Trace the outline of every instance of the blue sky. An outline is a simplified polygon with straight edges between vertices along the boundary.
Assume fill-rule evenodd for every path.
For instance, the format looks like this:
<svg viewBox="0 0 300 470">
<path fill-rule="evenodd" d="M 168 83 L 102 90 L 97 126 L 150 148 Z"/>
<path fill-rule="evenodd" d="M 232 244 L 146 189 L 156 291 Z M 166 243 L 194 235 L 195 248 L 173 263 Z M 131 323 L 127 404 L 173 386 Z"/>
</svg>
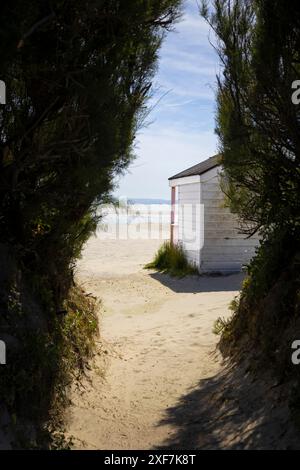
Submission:
<svg viewBox="0 0 300 470">
<path fill-rule="evenodd" d="M 160 52 L 159 68 L 154 81 L 154 94 L 149 106 L 157 103 L 147 120 L 149 124 L 138 133 L 136 141 L 136 159 L 132 164 L 127 174 L 119 179 L 119 187 L 115 193 L 117 197 L 140 198 L 170 198 L 170 192 L 168 184 L 168 177 L 211 156 L 217 152 L 217 138 L 214 132 L 216 74 L 219 74 L 219 62 L 216 54 L 208 39 L 214 38 L 208 26 L 199 15 L 196 0 L 186 0 L 184 4 L 184 14 L 181 20 L 175 27 L 175 31 L 168 34 Z"/>
</svg>

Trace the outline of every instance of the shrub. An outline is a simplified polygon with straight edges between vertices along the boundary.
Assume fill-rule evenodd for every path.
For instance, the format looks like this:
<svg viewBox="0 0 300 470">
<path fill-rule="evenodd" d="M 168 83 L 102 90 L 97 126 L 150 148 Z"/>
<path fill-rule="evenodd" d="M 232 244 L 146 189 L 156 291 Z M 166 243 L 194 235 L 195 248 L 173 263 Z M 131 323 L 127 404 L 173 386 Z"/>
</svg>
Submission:
<svg viewBox="0 0 300 470">
<path fill-rule="evenodd" d="M 180 245 L 173 245 L 169 242 L 165 242 L 159 249 L 156 254 L 153 261 L 145 266 L 146 269 L 155 269 L 161 272 L 168 273 L 173 276 L 182 277 L 188 275 L 198 274 L 197 268 L 190 263 L 188 261 L 183 249 Z"/>
<path fill-rule="evenodd" d="M 9 350 L 9 360 L 1 372 L 0 391 L 1 405 L 5 407 L 11 417 L 11 423 L 14 448 L 47 449 L 69 448 L 71 442 L 64 439 L 64 411 L 69 402 L 68 394 L 69 388 L 74 380 L 80 381 L 88 361 L 93 355 L 95 343 L 95 338 L 98 332 L 97 307 L 95 299 L 88 296 L 79 286 L 73 286 L 70 290 L 67 298 L 64 303 L 64 310 L 59 313 L 48 314 L 52 309 L 46 311 L 29 300 L 31 292 L 23 286 L 19 285 L 12 288 L 7 308 L 7 337 L 11 343 Z M 35 315 L 39 315 L 39 326 L 32 324 L 32 319 Z M 19 327 L 15 327 L 17 316 Z M 18 302 L 11 300 L 18 298 Z"/>
<path fill-rule="evenodd" d="M 283 230 L 280 234 L 276 231 L 263 241 L 257 251 L 257 255 L 251 262 L 248 268 L 248 276 L 244 282 L 240 296 L 232 302 L 231 307 L 233 314 L 226 328 L 222 333 L 220 347 L 232 356 L 237 358 L 246 357 L 255 359 L 256 364 L 263 368 L 268 365 L 282 380 L 282 376 L 287 376 L 291 371 L 290 346 L 295 336 L 300 321 L 298 296 L 300 284 L 298 254 L 295 255 L 296 248 L 295 241 L 291 235 Z M 231 335 L 226 334 L 229 330 Z"/>
<path fill-rule="evenodd" d="M 147 101 L 151 95 L 151 85 L 156 69 L 159 48 L 166 33 L 180 14 L 180 0 L 134 0 L 127 2 L 104 0 L 88 0 L 43 2 L 36 0 L 14 0 L 1 3 L 0 61 L 1 79 L 8 85 L 7 105 L 0 108 L 0 332 L 17 344 L 14 357 L 9 356 L 8 365 L 1 369 L 0 392 L 0 414 L 2 402 L 20 429 L 27 418 L 36 427 L 47 421 L 50 413 L 58 415 L 59 399 L 64 400 L 73 372 L 82 366 L 90 350 L 97 320 L 90 313 L 93 309 L 83 292 L 74 291 L 74 267 L 84 244 L 95 229 L 98 221 L 97 207 L 110 199 L 117 176 L 123 173 L 134 158 L 135 135 L 147 115 Z M 5 260 L 12 256 L 14 269 L 2 262 L 1 251 Z M 62 447 L 59 429 L 54 427 L 58 441 L 53 447 Z"/>
</svg>

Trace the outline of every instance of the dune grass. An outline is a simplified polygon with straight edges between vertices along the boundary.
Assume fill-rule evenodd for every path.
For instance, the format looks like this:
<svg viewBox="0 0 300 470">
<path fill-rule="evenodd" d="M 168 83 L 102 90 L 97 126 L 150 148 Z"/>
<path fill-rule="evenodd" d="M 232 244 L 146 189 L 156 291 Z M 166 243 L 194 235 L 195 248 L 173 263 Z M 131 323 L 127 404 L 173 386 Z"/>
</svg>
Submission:
<svg viewBox="0 0 300 470">
<path fill-rule="evenodd" d="M 158 250 L 155 255 L 154 260 L 146 265 L 144 269 L 155 269 L 161 272 L 170 274 L 171 276 L 178 277 L 183 277 L 189 275 L 198 274 L 197 268 L 188 262 L 187 258 L 181 246 L 179 245 L 173 245 L 169 242 L 165 242 Z"/>
</svg>

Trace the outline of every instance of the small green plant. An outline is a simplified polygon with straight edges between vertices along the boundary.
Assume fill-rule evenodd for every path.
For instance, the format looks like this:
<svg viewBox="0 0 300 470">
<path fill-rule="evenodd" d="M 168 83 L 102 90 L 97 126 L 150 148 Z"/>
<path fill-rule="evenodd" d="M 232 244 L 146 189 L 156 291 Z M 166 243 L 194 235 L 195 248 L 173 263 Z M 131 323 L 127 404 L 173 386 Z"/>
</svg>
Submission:
<svg viewBox="0 0 300 470">
<path fill-rule="evenodd" d="M 64 312 L 51 314 L 53 307 L 48 309 L 48 326 L 33 328 L 30 323 L 26 323 L 25 319 L 31 319 L 32 313 L 24 299 L 21 291 L 24 287 L 12 285 L 7 296 L 7 326 L 8 336 L 14 339 L 13 347 L 10 351 L 9 361 L 1 373 L 0 394 L 3 403 L 11 417 L 11 423 L 14 435 L 14 446 L 18 448 L 35 449 L 68 449 L 72 447 L 72 438 L 65 437 L 64 418 L 64 412 L 69 403 L 68 393 L 71 385 L 75 381 L 80 382 L 89 360 L 93 357 L 98 329 L 97 313 L 98 305 L 95 299 L 85 293 L 81 287 L 75 285 L 71 287 L 63 304 Z M 36 306 L 37 312 L 42 315 L 43 311 Z"/>
<path fill-rule="evenodd" d="M 229 330 L 229 329 L 231 322 L 231 318 L 227 319 L 220 317 L 214 322 L 213 329 L 214 330 L 212 330 L 214 334 L 219 336 L 222 335 L 226 335 L 226 334 Z"/>
<path fill-rule="evenodd" d="M 235 296 L 233 300 L 230 302 L 229 307 L 229 311 L 230 309 L 233 313 L 234 314 L 238 311 L 240 299 L 239 296 Z"/>
<path fill-rule="evenodd" d="M 188 275 L 198 274 L 197 268 L 190 263 L 188 261 L 183 249 L 180 245 L 173 245 L 169 242 L 165 242 L 159 249 L 156 254 L 153 261 L 145 266 L 146 269 L 155 269 L 159 271 L 164 273 L 168 273 L 173 276 L 178 277 L 182 277 Z"/>
</svg>

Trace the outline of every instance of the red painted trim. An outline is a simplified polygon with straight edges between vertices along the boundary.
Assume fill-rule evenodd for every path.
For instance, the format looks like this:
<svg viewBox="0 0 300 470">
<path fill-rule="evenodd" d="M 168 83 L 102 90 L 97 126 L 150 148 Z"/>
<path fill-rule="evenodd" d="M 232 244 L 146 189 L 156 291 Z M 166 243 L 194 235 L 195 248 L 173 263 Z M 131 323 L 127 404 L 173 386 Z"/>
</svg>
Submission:
<svg viewBox="0 0 300 470">
<path fill-rule="evenodd" d="M 176 195 L 176 187 L 174 186 L 175 187 L 171 187 L 171 217 L 170 236 L 170 242 L 172 246 L 174 243 L 174 232 L 175 214 Z"/>
</svg>

